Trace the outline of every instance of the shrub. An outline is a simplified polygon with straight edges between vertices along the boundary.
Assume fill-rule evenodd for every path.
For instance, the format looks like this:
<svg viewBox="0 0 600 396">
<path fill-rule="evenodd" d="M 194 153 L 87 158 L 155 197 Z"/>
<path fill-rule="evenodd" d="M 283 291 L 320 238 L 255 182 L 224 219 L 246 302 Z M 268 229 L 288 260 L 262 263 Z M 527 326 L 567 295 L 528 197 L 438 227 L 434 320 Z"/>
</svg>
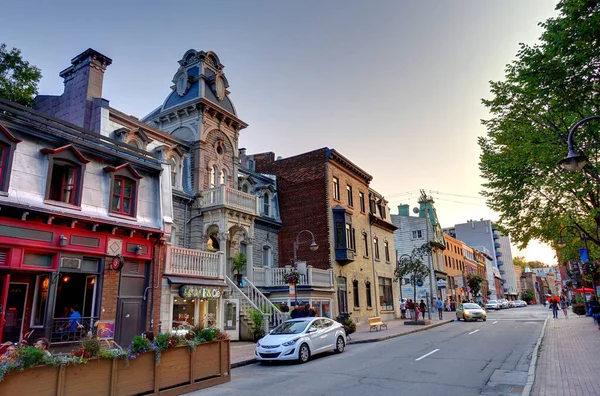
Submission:
<svg viewBox="0 0 600 396">
<path fill-rule="evenodd" d="M 586 314 L 585 305 L 582 303 L 577 303 L 572 306 L 572 310 L 574 314 L 580 315 L 584 315 Z"/>
<path fill-rule="evenodd" d="M 18 350 L 18 356 L 21 363 L 20 368 L 27 368 L 37 366 L 45 363 L 45 359 L 46 355 L 44 350 L 30 346 L 20 347 Z"/>
<path fill-rule="evenodd" d="M 146 338 L 140 335 L 136 335 L 133 339 L 129 349 L 131 353 L 135 354 L 142 353 L 152 350 L 152 347 L 150 341 Z"/>
<path fill-rule="evenodd" d="M 89 357 L 97 357 L 99 352 L 101 348 L 101 342 L 99 338 L 95 337 L 88 337 L 90 338 L 85 338 L 82 342 L 82 349 L 84 349 L 89 355 Z"/>
<path fill-rule="evenodd" d="M 262 312 L 257 310 L 249 310 L 248 313 L 249 317 L 253 323 L 252 328 L 253 333 L 256 340 L 257 340 L 265 335 L 264 328 L 264 317 Z"/>
</svg>

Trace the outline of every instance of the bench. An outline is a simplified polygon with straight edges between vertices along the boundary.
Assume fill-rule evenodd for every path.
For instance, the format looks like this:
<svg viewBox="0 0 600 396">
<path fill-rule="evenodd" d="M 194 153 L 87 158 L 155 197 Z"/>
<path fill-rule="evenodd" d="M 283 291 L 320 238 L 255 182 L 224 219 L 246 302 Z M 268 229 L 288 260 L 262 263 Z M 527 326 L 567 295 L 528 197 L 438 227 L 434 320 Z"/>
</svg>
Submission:
<svg viewBox="0 0 600 396">
<path fill-rule="evenodd" d="M 387 324 L 383 322 L 382 321 L 380 317 L 371 317 L 373 318 L 368 318 L 368 322 L 370 327 L 370 332 L 374 329 L 378 331 L 384 328 L 387 330 Z"/>
</svg>

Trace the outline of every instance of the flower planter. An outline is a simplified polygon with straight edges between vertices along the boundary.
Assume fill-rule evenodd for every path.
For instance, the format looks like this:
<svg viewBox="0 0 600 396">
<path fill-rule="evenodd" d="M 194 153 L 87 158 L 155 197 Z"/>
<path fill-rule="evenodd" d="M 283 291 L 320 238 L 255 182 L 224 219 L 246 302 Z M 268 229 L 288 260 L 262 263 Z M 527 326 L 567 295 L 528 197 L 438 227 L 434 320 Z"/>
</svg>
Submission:
<svg viewBox="0 0 600 396">
<path fill-rule="evenodd" d="M 230 381 L 230 340 L 212 342 L 198 345 L 195 351 L 190 351 L 188 347 L 178 347 L 164 351 L 161 355 L 160 364 L 156 366 L 155 353 L 149 352 L 141 355 L 127 363 L 123 360 L 92 359 L 86 364 L 57 367 L 41 366 L 9 373 L 0 384 L 0 395 L 70 396 L 128 396 L 140 394 L 166 396 L 179 395 Z"/>
</svg>

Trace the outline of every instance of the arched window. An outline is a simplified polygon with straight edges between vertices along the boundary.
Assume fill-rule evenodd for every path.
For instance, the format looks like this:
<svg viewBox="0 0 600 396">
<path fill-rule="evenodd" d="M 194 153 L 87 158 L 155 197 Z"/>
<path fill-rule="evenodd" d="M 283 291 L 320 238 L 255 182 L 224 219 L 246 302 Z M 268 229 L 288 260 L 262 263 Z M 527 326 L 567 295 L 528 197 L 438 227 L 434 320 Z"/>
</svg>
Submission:
<svg viewBox="0 0 600 396">
<path fill-rule="evenodd" d="M 127 144 L 135 148 L 140 149 L 141 147 L 138 141 L 134 139 L 133 139 L 129 141 L 128 140 Z"/>
<path fill-rule="evenodd" d="M 210 235 L 208 240 L 207 243 L 207 249 L 210 251 L 218 251 L 220 247 L 219 242 L 216 236 L 214 235 Z"/>
<path fill-rule="evenodd" d="M 218 170 L 216 166 L 214 166 L 211 168 L 210 175 L 210 188 L 214 188 L 217 187 L 218 183 L 218 177 L 219 173 Z"/>
<path fill-rule="evenodd" d="M 262 255 L 262 263 L 263 267 L 272 267 L 273 260 L 272 259 L 272 248 L 269 246 L 263 246 Z"/>
<path fill-rule="evenodd" d="M 220 185 L 224 185 L 227 184 L 227 171 L 224 169 L 222 169 L 219 175 L 219 183 Z"/>
<path fill-rule="evenodd" d="M 243 183 L 242 186 L 242 192 L 246 193 L 250 193 L 249 192 L 248 184 L 247 183 Z"/>
<path fill-rule="evenodd" d="M 171 180 L 171 184 L 173 188 L 177 188 L 178 186 L 178 168 L 177 163 L 174 158 L 171 157 L 168 161 L 169 166 L 170 164 Z"/>
<path fill-rule="evenodd" d="M 263 196 L 263 215 L 266 216 L 270 216 L 270 198 L 269 194 L 265 192 Z"/>
</svg>

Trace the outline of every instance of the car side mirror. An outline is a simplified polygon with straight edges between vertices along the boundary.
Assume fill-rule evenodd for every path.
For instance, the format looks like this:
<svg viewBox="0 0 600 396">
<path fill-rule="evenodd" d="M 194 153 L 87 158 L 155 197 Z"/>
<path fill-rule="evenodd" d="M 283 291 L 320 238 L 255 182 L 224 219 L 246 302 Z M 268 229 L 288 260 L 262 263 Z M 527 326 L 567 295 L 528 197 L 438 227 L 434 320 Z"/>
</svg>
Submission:
<svg viewBox="0 0 600 396">
<path fill-rule="evenodd" d="M 312 327 L 308 329 L 307 332 L 308 333 L 312 333 L 317 331 L 317 328 L 316 327 Z"/>
</svg>

